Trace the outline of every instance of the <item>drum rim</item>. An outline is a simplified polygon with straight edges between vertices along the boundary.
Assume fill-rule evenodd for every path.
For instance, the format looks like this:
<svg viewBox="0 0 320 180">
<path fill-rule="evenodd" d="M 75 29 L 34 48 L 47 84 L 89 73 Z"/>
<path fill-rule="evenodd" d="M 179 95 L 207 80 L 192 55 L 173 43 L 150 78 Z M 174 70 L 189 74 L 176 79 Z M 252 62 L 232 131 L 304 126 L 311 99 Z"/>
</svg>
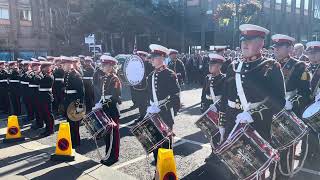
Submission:
<svg viewBox="0 0 320 180">
<path fill-rule="evenodd" d="M 123 75 L 126 81 L 126 83 L 132 86 L 137 85 L 141 83 L 145 75 L 145 70 L 144 63 L 143 61 L 139 56 L 135 55 L 130 55 L 126 60 L 123 65 Z M 138 59 L 143 68 L 142 69 L 144 72 L 143 71 L 144 76 L 139 81 L 137 84 L 134 84 L 131 82 L 129 80 L 126 73 L 126 69 L 128 65 L 128 64 L 133 58 Z"/>
<path fill-rule="evenodd" d="M 306 108 L 302 115 L 302 118 L 305 119 L 309 119 L 314 117 L 320 115 L 320 107 L 316 105 L 320 104 L 320 103 L 316 102 L 308 106 L 308 108 Z M 306 112 L 312 108 L 313 107 L 319 107 L 317 112 L 312 115 L 308 117 L 306 117 L 304 116 L 305 112 Z"/>
</svg>

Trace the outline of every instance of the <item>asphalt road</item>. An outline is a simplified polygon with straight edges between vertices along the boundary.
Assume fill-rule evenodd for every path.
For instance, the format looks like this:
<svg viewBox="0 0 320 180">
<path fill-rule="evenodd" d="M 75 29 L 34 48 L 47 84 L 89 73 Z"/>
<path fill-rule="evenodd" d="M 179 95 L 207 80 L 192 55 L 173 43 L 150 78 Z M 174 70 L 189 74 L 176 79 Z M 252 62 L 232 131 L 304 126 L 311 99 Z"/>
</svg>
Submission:
<svg viewBox="0 0 320 180">
<path fill-rule="evenodd" d="M 208 158 L 211 152 L 210 145 L 198 128 L 194 124 L 200 116 L 200 103 L 201 89 L 196 85 L 186 86 L 181 94 L 181 98 L 183 105 L 181 112 L 175 119 L 174 132 L 176 136 L 174 140 L 174 152 L 179 179 L 194 180 L 205 180 L 212 179 L 223 180 L 232 179 L 230 173 L 224 165 L 215 163 Z M 120 133 L 121 137 L 120 148 L 120 161 L 110 167 L 121 171 L 125 173 L 136 177 L 139 179 L 152 179 L 155 168 L 152 154 L 148 157 L 139 142 L 130 132 L 130 128 L 134 120 L 138 118 L 138 109 L 129 109 L 132 105 L 128 88 L 123 88 L 123 96 L 124 100 L 121 106 Z M 99 157 L 97 154 L 97 148 L 84 126 L 80 126 L 81 141 L 81 145 L 77 152 L 99 162 Z M 44 138 L 39 138 L 38 136 L 42 130 L 35 131 L 30 129 L 30 123 L 21 122 L 22 129 L 25 136 L 38 141 L 44 144 L 55 146 L 59 122 L 65 121 L 62 118 L 55 121 L 56 132 L 54 135 Z M 291 179 L 301 179 L 316 180 L 320 179 L 319 164 L 309 164 L 307 161 L 304 169 Z M 99 150 L 103 155 L 105 151 L 105 146 L 103 141 L 98 141 Z M 0 122 L 0 128 L 6 127 L 6 115 L 2 114 L 3 119 Z"/>
</svg>

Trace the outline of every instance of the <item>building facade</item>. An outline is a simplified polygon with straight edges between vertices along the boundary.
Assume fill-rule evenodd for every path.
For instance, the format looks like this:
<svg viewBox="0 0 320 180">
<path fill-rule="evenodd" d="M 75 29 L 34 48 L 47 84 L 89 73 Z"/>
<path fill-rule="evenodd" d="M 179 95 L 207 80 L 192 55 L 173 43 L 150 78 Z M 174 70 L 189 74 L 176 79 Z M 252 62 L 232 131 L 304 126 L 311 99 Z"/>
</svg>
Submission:
<svg viewBox="0 0 320 180">
<path fill-rule="evenodd" d="M 281 33 L 290 35 L 296 38 L 300 42 L 304 43 L 311 40 L 320 39 L 320 0 L 261 0 L 262 8 L 258 14 L 255 23 L 256 24 L 263 26 L 271 30 L 271 34 Z M 201 47 L 201 49 L 207 49 L 211 45 L 222 45 L 239 46 L 237 33 L 238 29 L 237 24 L 232 18 L 228 24 L 222 24 L 212 17 L 219 3 L 225 2 L 225 0 L 181 0 L 184 7 L 184 14 L 186 18 L 184 25 L 185 27 L 185 43 L 182 49 L 186 49 L 190 47 Z M 267 40 L 267 45 L 270 45 L 270 35 Z M 228 1 L 235 2 L 235 0 L 226 0 Z"/>
<path fill-rule="evenodd" d="M 0 59 L 8 61 L 13 60 L 17 58 L 30 59 L 31 57 L 46 56 L 48 52 L 49 48 L 49 35 L 48 22 L 49 24 L 48 4 L 47 0 L 0 0 Z"/>
</svg>

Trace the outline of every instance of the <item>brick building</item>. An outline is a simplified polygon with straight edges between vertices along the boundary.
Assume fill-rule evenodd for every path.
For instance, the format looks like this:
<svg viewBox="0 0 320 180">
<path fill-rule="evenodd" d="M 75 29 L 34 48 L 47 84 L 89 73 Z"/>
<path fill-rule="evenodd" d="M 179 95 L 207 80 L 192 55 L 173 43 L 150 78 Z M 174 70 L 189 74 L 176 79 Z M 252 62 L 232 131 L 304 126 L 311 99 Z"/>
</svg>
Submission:
<svg viewBox="0 0 320 180">
<path fill-rule="evenodd" d="M 48 25 L 49 21 L 48 4 L 47 0 L 0 0 L 0 60 L 12 60 L 18 58 L 30 59 L 32 57 L 44 56 L 47 55 L 49 48 L 49 32 Z"/>
</svg>

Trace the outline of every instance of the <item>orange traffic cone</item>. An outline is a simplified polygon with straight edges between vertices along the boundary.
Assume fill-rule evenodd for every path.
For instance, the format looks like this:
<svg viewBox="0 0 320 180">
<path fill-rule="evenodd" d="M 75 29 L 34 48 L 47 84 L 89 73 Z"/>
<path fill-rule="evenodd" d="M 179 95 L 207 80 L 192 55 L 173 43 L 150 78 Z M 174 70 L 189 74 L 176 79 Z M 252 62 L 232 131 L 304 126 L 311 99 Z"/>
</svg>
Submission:
<svg viewBox="0 0 320 180">
<path fill-rule="evenodd" d="M 157 166 L 157 172 L 156 176 L 158 176 L 154 179 L 163 180 L 178 180 L 177 174 L 176 171 L 176 166 L 173 151 L 174 150 L 170 149 L 159 148 L 158 152 L 157 163 L 156 168 Z"/>
<path fill-rule="evenodd" d="M 66 123 L 60 123 L 56 146 L 55 154 L 52 154 L 51 156 L 51 160 L 56 161 L 73 161 L 74 159 L 74 157 L 72 151 L 72 144 L 71 139 L 70 126 L 68 122 L 64 122 Z"/>
<path fill-rule="evenodd" d="M 6 143 L 17 142 L 26 140 L 25 139 L 25 137 L 22 137 L 19 125 L 18 118 L 16 115 L 13 115 L 8 117 L 7 130 L 6 136 L 4 140 L 3 138 L 3 142 Z"/>
</svg>

